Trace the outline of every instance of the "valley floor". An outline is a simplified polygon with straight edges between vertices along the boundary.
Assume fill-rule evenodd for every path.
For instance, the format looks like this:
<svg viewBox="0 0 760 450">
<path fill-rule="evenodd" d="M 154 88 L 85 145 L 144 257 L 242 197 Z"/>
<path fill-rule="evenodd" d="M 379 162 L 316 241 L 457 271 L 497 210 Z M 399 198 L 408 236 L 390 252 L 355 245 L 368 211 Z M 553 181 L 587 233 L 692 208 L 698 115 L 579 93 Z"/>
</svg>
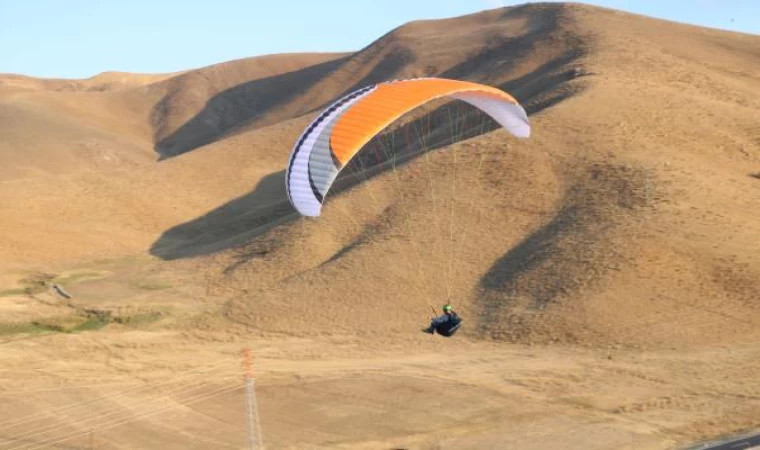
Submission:
<svg viewBox="0 0 760 450">
<path fill-rule="evenodd" d="M 448 339 L 411 330 L 406 334 L 365 339 L 350 335 L 266 336 L 220 317 L 223 299 L 199 307 L 192 296 L 203 297 L 203 288 L 182 278 L 180 272 L 160 272 L 150 263 L 126 261 L 68 275 L 73 299 L 66 301 L 47 292 L 6 297 L 4 317 L 14 316 L 38 324 L 38 329 L 3 328 L 0 350 L 0 450 L 63 449 L 171 449 L 242 448 L 246 443 L 243 348 L 251 349 L 260 424 L 265 448 L 470 449 L 675 449 L 726 433 L 747 430 L 760 426 L 760 345 L 752 343 L 672 349 L 581 348 L 562 345 L 521 345 L 476 341 L 465 336 Z M 39 328 L 55 317 L 65 317 L 64 308 L 93 311 L 86 296 L 94 288 L 120 299 L 100 306 L 112 312 L 104 326 L 75 330 L 59 318 L 60 327 Z"/>
</svg>

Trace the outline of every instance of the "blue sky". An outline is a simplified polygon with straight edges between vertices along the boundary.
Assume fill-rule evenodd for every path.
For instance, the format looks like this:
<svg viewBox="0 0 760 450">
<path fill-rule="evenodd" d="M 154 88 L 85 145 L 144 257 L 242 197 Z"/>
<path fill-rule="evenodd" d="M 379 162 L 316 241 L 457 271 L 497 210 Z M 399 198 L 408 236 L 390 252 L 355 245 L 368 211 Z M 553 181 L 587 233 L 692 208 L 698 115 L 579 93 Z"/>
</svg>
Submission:
<svg viewBox="0 0 760 450">
<path fill-rule="evenodd" d="M 0 0 L 0 73 L 18 73 L 42 77 L 85 78 L 103 71 L 119 71 L 156 73 L 183 70 L 239 58 L 272 53 L 325 51 L 348 51 L 360 49 L 391 29 L 408 21 L 457 16 L 495 7 L 512 5 L 525 2 L 489 0 L 212 0 Z M 760 0 L 600 0 L 585 2 L 667 19 L 713 27 L 760 34 Z"/>
</svg>

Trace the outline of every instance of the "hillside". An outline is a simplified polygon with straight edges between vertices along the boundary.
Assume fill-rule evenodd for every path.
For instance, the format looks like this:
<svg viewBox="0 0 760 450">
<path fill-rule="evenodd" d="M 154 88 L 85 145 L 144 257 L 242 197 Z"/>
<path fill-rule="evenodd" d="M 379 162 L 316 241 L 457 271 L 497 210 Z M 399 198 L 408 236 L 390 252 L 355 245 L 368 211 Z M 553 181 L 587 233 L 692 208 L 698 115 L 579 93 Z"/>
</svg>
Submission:
<svg viewBox="0 0 760 450">
<path fill-rule="evenodd" d="M 199 160 L 173 165 L 155 164 L 158 157 L 154 136 L 159 132 L 153 122 L 161 123 L 164 130 L 172 123 L 196 112 L 210 96 L 244 80 L 265 78 L 329 58 L 322 55 L 277 55 L 230 62 L 179 75 L 139 87 L 98 90 L 66 90 L 42 79 L 34 90 L 0 92 L 0 132 L 4 138 L 0 142 L 0 194 L 6 200 L 0 206 L 6 219 L 0 225 L 4 238 L 0 244 L 3 253 L 9 255 L 0 265 L 9 268 L 35 267 L 42 261 L 49 265 L 131 254 L 145 250 L 161 231 L 182 220 L 186 220 L 250 186 L 261 175 L 275 169 L 274 165 L 259 167 L 251 164 L 256 155 L 234 151 L 236 144 L 229 145 L 212 156 L 217 167 L 210 179 L 207 161 Z M 182 108 L 164 116 L 156 112 L 176 98 L 183 97 Z M 235 163 L 218 154 L 225 152 L 235 158 Z M 236 178 L 237 184 L 219 182 Z M 187 96 L 198 97 L 195 104 Z"/>
<path fill-rule="evenodd" d="M 429 180 L 430 193 L 449 181 L 452 165 L 446 157 L 435 153 L 397 172 L 374 180 L 372 190 L 393 193 L 382 206 L 364 207 L 358 223 L 334 214 L 292 228 L 280 228 L 247 246 L 275 249 L 248 263 L 238 255 L 258 254 L 246 247 L 217 255 L 217 266 L 233 265 L 257 286 L 275 286 L 271 305 L 255 315 L 257 327 L 271 314 L 273 331 L 297 327 L 278 308 L 297 306 L 304 283 L 325 285 L 323 304 L 330 298 L 357 298 L 366 308 L 381 301 L 398 313 L 393 326 L 406 330 L 416 318 L 408 300 L 410 286 L 427 290 L 421 306 L 451 295 L 469 316 L 483 317 L 476 334 L 495 339 L 522 339 L 526 333 L 550 340 L 672 341 L 666 323 L 685 314 L 694 322 L 694 331 L 678 333 L 686 340 L 753 333 L 754 322 L 733 320 L 751 313 L 756 274 L 757 180 L 751 176 L 758 163 L 756 123 L 758 62 L 756 37 L 677 24 L 581 5 L 538 4 L 485 12 L 453 19 L 409 23 L 390 32 L 368 47 L 350 55 L 274 55 L 226 63 L 184 73 L 140 87 L 95 92 L 46 90 L 8 95 L 2 103 L 6 114 L 4 205 L 4 245 L 15 257 L 3 263 L 70 262 L 146 251 L 167 259 L 208 254 L 248 241 L 260 228 L 291 213 L 280 182 L 284 159 L 307 120 L 330 101 L 360 86 L 385 79 L 430 75 L 467 79 L 499 86 L 514 94 L 532 115 L 536 132 L 528 142 L 514 142 L 500 130 L 471 138 L 451 148 L 476 162 L 479 151 L 500 152 L 488 165 L 489 182 L 478 171 L 459 171 L 471 188 L 461 198 L 481 199 L 470 207 L 498 209 L 482 218 L 448 209 L 442 223 L 471 230 L 456 251 L 473 252 L 467 268 L 457 268 L 456 279 L 408 278 L 381 300 L 360 292 L 375 292 L 394 266 L 384 259 L 412 261 L 412 253 L 397 254 L 381 244 L 351 244 L 366 234 L 379 243 L 410 224 L 394 220 L 385 230 L 378 226 L 379 214 L 404 205 L 418 220 L 418 235 L 440 211 L 457 203 L 410 202 L 399 194 L 417 187 L 416 169 L 442 174 Z M 422 270 L 439 274 L 455 256 L 441 238 L 414 251 L 425 256 Z M 368 203 L 366 189 L 349 190 L 334 198 L 350 207 Z M 353 331 L 351 313 L 358 304 L 338 303 L 326 317 L 339 317 Z M 446 134 L 446 114 L 439 110 L 426 132 Z M 354 278 L 357 266 L 373 276 L 358 284 L 335 281 Z M 484 118 L 459 107 L 461 124 Z M 521 193 L 490 204 L 499 192 Z M 702 334 L 705 322 L 716 329 Z M 414 244 L 414 228 L 405 238 Z M 233 314 L 246 317 L 245 307 Z"/>
<path fill-rule="evenodd" d="M 167 75 L 102 74 L 87 80 L 43 80 L 0 74 L 0 199 L 0 294 L 5 322 L 25 321 L 37 332 L 49 318 L 77 314 L 81 322 L 99 310 L 113 315 L 104 330 L 7 338 L 0 351 L 8 363 L 0 384 L 51 395 L 8 400 L 8 409 L 34 415 L 79 400 L 58 387 L 120 382 L 158 383 L 224 361 L 202 384 L 211 390 L 239 376 L 236 355 L 242 346 L 254 346 L 261 361 L 261 404 L 267 445 L 282 448 L 482 448 L 510 443 L 519 448 L 669 448 L 718 434 L 760 427 L 757 372 L 757 294 L 760 290 L 760 127 L 760 37 L 708 29 L 573 3 L 540 3 L 497 9 L 450 19 L 412 22 L 396 28 L 358 52 L 260 56 Z M 353 89 L 383 80 L 434 75 L 485 83 L 511 92 L 529 112 L 533 133 L 528 140 L 516 140 L 475 109 L 457 102 L 434 102 L 405 117 L 376 139 L 330 193 L 322 217 L 300 219 L 286 199 L 283 175 L 292 144 L 322 108 Z M 240 447 L 242 398 L 236 393 L 194 407 L 158 388 L 57 418 L 63 430 L 87 428 L 80 422 L 108 410 L 130 417 L 149 412 L 150 399 L 181 407 L 181 413 L 98 433 L 97 443 L 135 449 L 160 441 L 188 448 Z M 449 300 L 467 322 L 454 340 L 419 333 L 433 309 Z M 40 360 L 61 370 L 36 380 L 28 376 Z M 58 281 L 76 295 L 67 302 L 44 290 Z M 0 432 L 0 446 L 26 435 Z M 431 430 L 431 421 L 450 424 L 449 434 Z M 439 402 L 442 390 L 453 394 L 452 406 Z"/>
<path fill-rule="evenodd" d="M 756 334 L 754 294 L 759 287 L 756 202 L 760 187 L 751 174 L 760 161 L 754 117 L 760 107 L 756 96 L 760 62 L 754 50 L 759 38 L 663 22 L 619 12 L 576 5 L 531 5 L 446 21 L 410 24 L 395 30 L 375 43 L 380 49 L 405 48 L 408 64 L 377 76 L 412 76 L 417 68 L 435 66 L 443 73 L 504 87 L 518 97 L 532 113 L 534 136 L 519 143 L 500 130 L 461 142 L 447 151 L 460 154 L 456 181 L 468 191 L 449 191 L 453 176 L 452 156 L 438 152 L 334 197 L 335 207 L 316 220 L 294 222 L 213 261 L 221 269 L 218 285 L 248 291 L 241 301 L 232 301 L 229 316 L 265 331 L 292 332 L 303 329 L 373 334 L 361 326 L 369 321 L 379 304 L 389 312 L 388 333 L 408 331 L 430 307 L 450 298 L 474 322 L 467 332 L 472 337 L 523 342 L 568 342 L 595 345 L 674 346 L 748 339 Z M 242 229 L 231 226 L 238 199 L 203 217 L 216 233 Z M 450 35 L 454 43 L 466 36 L 457 64 L 439 57 L 431 49 Z M 165 236 L 184 235 L 196 221 L 168 231 Z M 314 309 L 316 316 L 291 316 L 287 310 Z M 513 34 L 494 45 L 498 25 Z M 478 28 L 484 38 L 478 50 L 469 49 Z M 489 156 L 485 169 L 475 170 L 481 152 Z M 573 79 L 567 74 L 577 68 L 590 75 Z M 448 128 L 444 113 L 436 126 Z"/>
</svg>

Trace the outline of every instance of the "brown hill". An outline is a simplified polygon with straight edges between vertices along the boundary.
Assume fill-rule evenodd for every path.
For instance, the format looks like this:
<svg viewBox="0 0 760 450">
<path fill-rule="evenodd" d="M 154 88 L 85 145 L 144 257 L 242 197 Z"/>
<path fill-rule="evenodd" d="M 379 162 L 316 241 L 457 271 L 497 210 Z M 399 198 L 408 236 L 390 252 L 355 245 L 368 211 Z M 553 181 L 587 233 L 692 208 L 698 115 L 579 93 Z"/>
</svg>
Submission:
<svg viewBox="0 0 760 450">
<path fill-rule="evenodd" d="M 755 334 L 753 294 L 759 287 L 756 234 L 760 223 L 752 206 L 760 188 L 750 173 L 758 164 L 757 129 L 753 119 L 760 105 L 756 99 L 760 62 L 755 49 L 760 38 L 656 20 L 610 10 L 574 5 L 539 4 L 491 11 L 452 20 L 413 23 L 399 28 L 343 62 L 343 66 L 315 84 L 314 93 L 326 94 L 314 106 L 362 84 L 390 78 L 430 74 L 464 78 L 500 86 L 515 94 L 533 114 L 534 136 L 527 142 L 516 142 L 500 130 L 477 137 L 373 179 L 371 183 L 333 196 L 335 206 L 317 220 L 298 220 L 228 254 L 218 255 L 219 286 L 243 290 L 247 295 L 230 305 L 229 317 L 263 330 L 293 333 L 298 330 L 375 333 L 365 327 L 380 305 L 388 313 L 387 331 L 402 333 L 413 328 L 429 307 L 450 299 L 470 318 L 470 337 L 538 342 L 566 341 L 607 345 L 676 345 L 698 342 L 725 342 Z M 271 220 L 276 212 L 257 190 L 166 233 L 153 249 L 157 254 L 172 258 L 214 251 Z M 451 151 L 460 157 L 458 192 L 448 191 L 453 175 Z M 429 133 L 447 134 L 446 113 L 434 116 Z M 482 153 L 489 158 L 485 170 L 473 170 Z M 263 183 L 277 189 L 281 173 Z M 281 215 L 290 212 L 281 189 Z M 189 238 L 190 247 L 166 247 Z M 316 316 L 288 314 L 300 310 L 315 311 Z M 258 131 L 259 135 L 277 132 L 277 126 Z M 405 131 L 395 133 L 402 147 Z"/>
<path fill-rule="evenodd" d="M 275 55 L 234 61 L 170 76 L 104 75 L 88 80 L 38 80 L 0 76 L 0 274 L 4 316 L 28 320 L 72 310 L 114 313 L 104 331 L 7 339 L 1 349 L 6 416 L 0 443 L 35 445 L 83 430 L 70 445 L 118 444 L 139 449 L 162 441 L 193 448 L 241 444 L 241 397 L 231 394 L 191 407 L 186 379 L 196 368 L 218 364 L 215 375 L 194 375 L 203 390 L 238 384 L 238 347 L 255 344 L 264 376 L 260 391 L 266 445 L 287 448 L 397 448 L 402 436 L 410 448 L 552 447 L 669 448 L 698 438 L 757 425 L 757 294 L 760 290 L 759 139 L 760 37 L 674 23 L 580 4 L 546 3 L 499 9 L 452 19 L 415 22 L 399 27 L 358 52 L 347 54 Z M 284 197 L 283 172 L 291 145 L 320 108 L 354 88 L 386 79 L 428 75 L 467 79 L 502 87 L 517 97 L 530 112 L 534 136 L 518 142 L 471 107 L 438 102 L 409 115 L 368 146 L 360 165 L 353 165 L 330 196 L 321 218 L 299 219 Z M 449 300 L 467 321 L 456 339 L 443 341 L 419 332 L 430 311 Z M 51 417 L 52 408 L 91 398 L 90 385 L 140 379 L 144 389 Z M 70 281 L 75 297 L 69 301 L 36 290 L 48 279 Z M 180 407 L 181 414 L 143 421 L 159 405 Z M 397 166 L 383 153 L 389 148 L 416 156 Z M 36 320 L 32 330 L 55 330 L 63 325 Z M 440 392 L 454 393 L 455 405 L 441 405 Z M 450 425 L 441 439 L 430 420 Z M 155 389 L 156 383 L 174 380 L 174 390 Z M 40 413 L 50 431 L 27 417 Z M 151 253 L 155 261 L 121 259 Z M 440 349 L 450 350 L 441 365 Z"/>
<path fill-rule="evenodd" d="M 42 90 L 63 91 L 98 91 L 127 89 L 142 86 L 170 78 L 180 73 L 162 74 L 148 74 L 117 72 L 103 72 L 86 79 L 46 79 L 14 74 L 0 74 L 0 90 L 7 91 L 38 91 Z"/>
<path fill-rule="evenodd" d="M 535 137 L 519 144 L 498 130 L 451 147 L 474 164 L 481 152 L 494 153 L 485 171 L 460 170 L 470 189 L 457 193 L 470 204 L 423 202 L 402 197 L 418 183 L 417 170 L 429 170 L 431 193 L 452 180 L 449 158 L 438 153 L 372 180 L 373 187 L 334 196 L 336 204 L 366 205 L 369 191 L 390 192 L 382 204 L 357 212 L 360 221 L 328 213 L 318 221 L 296 222 L 238 250 L 220 256 L 257 285 L 275 286 L 257 305 L 256 326 L 280 331 L 298 326 L 280 310 L 314 302 L 336 306 L 328 315 L 356 332 L 352 311 L 369 311 L 379 302 L 398 312 L 393 327 L 407 330 L 421 309 L 449 297 L 474 320 L 470 333 L 497 339 L 523 338 L 528 331 L 542 339 L 582 340 L 596 336 L 622 342 L 656 338 L 670 314 L 718 327 L 702 338 L 724 333 L 744 335 L 753 329 L 753 322 L 733 320 L 746 314 L 752 289 L 756 289 L 753 245 L 758 223 L 751 204 L 759 186 L 750 174 L 757 163 L 756 93 L 758 72 L 757 37 L 705 29 L 574 4 L 532 4 L 444 20 L 414 22 L 396 29 L 352 55 L 276 55 L 220 64 L 135 88 L 97 91 L 38 91 L 4 95 L 4 179 L 17 180 L 3 184 L 6 213 L 3 234 L 15 262 L 69 261 L 135 252 L 147 247 L 156 234 L 172 226 L 153 245 L 153 253 L 169 259 L 214 252 L 249 239 L 292 211 L 285 201 L 281 178 L 284 159 L 298 133 L 318 109 L 353 88 L 386 79 L 431 75 L 468 79 L 500 86 L 517 96 L 533 116 Z M 406 238 L 412 243 L 444 209 L 450 220 L 439 220 L 432 244 L 398 254 L 386 247 L 399 244 L 389 237 L 412 224 L 393 215 L 401 204 L 419 220 Z M 457 256 L 445 241 L 445 223 L 463 238 L 457 251 L 470 253 L 465 266 L 445 270 Z M 427 118 L 430 135 L 448 135 L 445 108 Z M 204 152 L 155 165 L 151 145 L 164 158 L 212 143 Z M 412 261 L 419 254 L 422 273 L 416 279 L 390 261 Z M 391 276 L 407 277 L 379 297 L 372 295 Z M 713 315 L 708 305 L 718 300 L 735 313 Z M 316 284 L 325 288 L 307 300 L 296 294 Z M 242 255 L 259 254 L 258 246 L 275 249 L 249 262 Z M 466 207 L 493 211 L 484 217 L 466 214 Z M 353 277 L 361 266 L 363 283 L 340 283 Z M 246 317 L 245 306 L 235 305 L 235 317 Z M 417 306 L 410 306 L 410 296 L 425 296 Z M 356 303 L 334 302 L 333 298 L 357 298 Z M 482 132 L 470 125 L 468 137 Z"/>
<path fill-rule="evenodd" d="M 55 81 L 39 80 L 36 89 L 0 91 L 0 172 L 2 203 L 0 207 L 6 219 L 0 225 L 4 238 L 0 247 L 8 257 L 0 264 L 5 267 L 23 267 L 41 263 L 69 263 L 89 258 L 124 255 L 145 250 L 158 233 L 179 221 L 187 220 L 234 194 L 248 188 L 261 176 L 274 168 L 254 165 L 255 156 L 249 152 L 236 152 L 237 144 L 228 145 L 210 158 L 225 161 L 219 153 L 232 155 L 236 162 L 220 163 L 209 179 L 207 160 L 167 166 L 156 164 L 155 121 L 161 129 L 202 107 L 208 96 L 241 82 L 270 76 L 334 57 L 330 55 L 275 55 L 220 64 L 143 86 L 113 90 L 60 90 Z M 170 114 L 156 113 L 175 98 L 175 94 L 185 99 L 182 107 Z M 204 93 L 194 105 L 187 97 Z"/>
</svg>

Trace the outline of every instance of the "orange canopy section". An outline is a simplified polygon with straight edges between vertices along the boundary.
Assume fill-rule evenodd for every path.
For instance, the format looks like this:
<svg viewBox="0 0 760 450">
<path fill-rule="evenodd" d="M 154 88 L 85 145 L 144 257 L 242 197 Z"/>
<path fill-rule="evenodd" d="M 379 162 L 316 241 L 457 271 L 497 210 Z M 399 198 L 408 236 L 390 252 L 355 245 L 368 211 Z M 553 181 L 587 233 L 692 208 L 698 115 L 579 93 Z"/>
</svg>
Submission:
<svg viewBox="0 0 760 450">
<path fill-rule="evenodd" d="M 333 129 L 330 142 L 333 155 L 344 166 L 365 143 L 394 121 L 410 110 L 434 99 L 453 94 L 467 92 L 476 95 L 498 99 L 517 105 L 517 101 L 507 93 L 492 87 L 470 82 L 446 79 L 430 78 L 413 80 L 415 82 L 399 82 L 379 85 L 373 92 L 356 103 L 338 119 Z"/>
</svg>

